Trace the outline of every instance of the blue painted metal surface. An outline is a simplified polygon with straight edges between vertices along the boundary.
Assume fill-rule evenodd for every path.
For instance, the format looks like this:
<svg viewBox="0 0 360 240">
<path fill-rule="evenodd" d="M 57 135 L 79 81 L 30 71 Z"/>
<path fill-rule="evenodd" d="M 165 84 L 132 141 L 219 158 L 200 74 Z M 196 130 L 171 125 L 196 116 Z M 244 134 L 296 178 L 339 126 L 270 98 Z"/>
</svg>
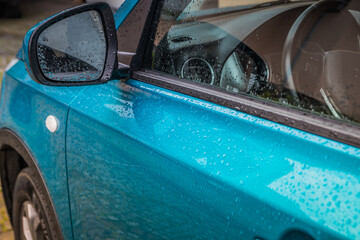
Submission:
<svg viewBox="0 0 360 240">
<path fill-rule="evenodd" d="M 2 85 L 2 98 L 0 112 L 1 116 L 0 121 L 0 128 L 7 128 L 12 130 L 20 137 L 36 160 L 51 195 L 62 229 L 65 239 L 72 239 L 71 220 L 70 216 L 69 205 L 65 152 L 65 138 L 66 122 L 69 104 L 84 88 L 51 87 L 39 84 L 32 80 L 28 74 L 22 61 L 18 61 L 14 66 L 5 73 Z M 54 133 L 50 133 L 45 126 L 45 120 L 48 115 L 54 115 L 59 121 L 59 130 Z"/>
<path fill-rule="evenodd" d="M 65 239 L 73 239 L 72 232 L 70 208 L 70 200 L 68 195 L 66 163 L 65 148 L 65 133 L 67 116 L 69 105 L 85 87 L 51 87 L 39 84 L 33 81 L 30 76 L 31 72 L 28 53 L 29 41 L 32 33 L 45 19 L 30 29 L 24 37 L 23 44 L 17 55 L 19 62 L 5 73 L 3 79 L 1 93 L 1 111 L 0 128 L 8 128 L 15 132 L 24 142 L 36 160 L 40 170 L 47 185 L 53 201 Z M 136 4 L 137 0 L 133 1 L 129 0 L 124 7 L 120 8 L 116 16 L 117 26 L 119 26 Z M 51 114 L 58 118 L 60 126 L 58 132 L 52 134 L 45 128 L 45 118 Z"/>
<path fill-rule="evenodd" d="M 119 27 L 126 18 L 131 11 L 132 11 L 139 1 L 140 0 L 126 0 L 120 7 L 117 11 L 114 16 L 116 29 L 120 28 Z"/>
<path fill-rule="evenodd" d="M 358 222 L 360 198 L 360 150 L 352 147 L 213 104 L 133 80 L 125 82 L 113 81 L 105 85 L 88 87 L 70 106 L 67 137 L 68 166 L 74 233 L 80 239 L 153 238 L 162 239 L 251 239 L 257 235 L 267 239 L 279 239 L 288 229 L 300 229 L 320 239 L 354 238 L 360 234 Z"/>
<path fill-rule="evenodd" d="M 46 183 L 52 198 L 65 239 L 73 239 L 72 231 L 70 208 L 70 200 L 68 195 L 67 180 L 65 145 L 65 133 L 67 116 L 69 105 L 85 87 L 51 87 L 39 84 L 33 81 L 30 76 L 31 72 L 28 53 L 29 41 L 32 33 L 45 19 L 30 29 L 24 37 L 23 44 L 17 55 L 19 62 L 5 73 L 3 79 L 1 93 L 1 112 L 0 128 L 8 128 L 15 132 L 22 140 L 28 148 L 35 159 Z M 137 0 L 133 1 L 129 0 L 124 7 L 120 8 L 116 16 L 117 26 L 119 26 L 136 4 Z M 60 126 L 58 132 L 52 134 L 45 128 L 45 118 L 51 114 L 58 118 Z"/>
<path fill-rule="evenodd" d="M 360 150 L 356 148 L 213 104 L 133 80 L 125 82 L 115 80 L 103 85 L 84 87 L 51 87 L 38 84 L 31 80 L 25 68 L 27 61 L 27 43 L 32 30 L 25 37 L 21 55 L 22 59 L 5 74 L 2 89 L 0 128 L 9 128 L 19 135 L 35 158 L 51 194 L 65 238 L 72 239 L 72 226 L 75 239 L 115 239 L 119 238 L 136 239 L 252 239 L 255 235 L 270 239 L 279 239 L 287 230 L 300 229 L 319 239 L 360 238 L 360 217 Z M 120 25 L 138 1 L 127 1 L 115 14 L 116 26 Z M 45 119 L 50 114 L 55 115 L 60 121 L 60 130 L 52 135 L 45 127 Z M 70 198 L 67 186 L 69 181 Z"/>
</svg>

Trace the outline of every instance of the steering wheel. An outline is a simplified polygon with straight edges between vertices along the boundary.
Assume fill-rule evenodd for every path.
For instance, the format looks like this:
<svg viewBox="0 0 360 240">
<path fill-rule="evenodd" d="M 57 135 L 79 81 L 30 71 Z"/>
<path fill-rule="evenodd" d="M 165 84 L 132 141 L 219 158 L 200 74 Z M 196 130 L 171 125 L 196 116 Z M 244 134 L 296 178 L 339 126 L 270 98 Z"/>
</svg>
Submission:
<svg viewBox="0 0 360 240">
<path fill-rule="evenodd" d="M 282 70 L 284 78 L 282 87 L 284 88 L 287 86 L 292 96 L 297 103 L 299 103 L 299 97 L 296 90 L 296 84 L 293 77 L 293 67 L 296 62 L 298 56 L 301 48 L 307 38 L 315 27 L 317 22 L 324 12 L 329 11 L 339 11 L 348 4 L 351 0 L 322 0 L 316 2 L 308 7 L 305 11 L 301 13 L 294 23 L 290 29 L 285 41 L 282 56 Z"/>
</svg>

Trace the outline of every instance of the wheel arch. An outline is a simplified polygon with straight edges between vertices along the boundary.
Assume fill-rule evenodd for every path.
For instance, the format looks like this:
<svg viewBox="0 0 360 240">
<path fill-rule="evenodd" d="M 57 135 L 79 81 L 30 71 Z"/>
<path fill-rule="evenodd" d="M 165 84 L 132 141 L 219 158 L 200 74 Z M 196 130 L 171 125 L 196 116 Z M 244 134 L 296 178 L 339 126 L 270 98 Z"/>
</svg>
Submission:
<svg viewBox="0 0 360 240">
<path fill-rule="evenodd" d="M 32 168 L 37 174 L 40 178 L 46 189 L 46 194 L 50 195 L 46 185 L 43 177 L 34 158 L 26 145 L 17 134 L 13 131 L 4 127 L 3 129 L 0 129 L 0 170 L 1 184 L 4 198 L 8 214 L 10 218 L 12 224 L 12 200 L 14 187 L 16 179 L 18 174 L 23 168 L 28 167 Z M 52 201 L 50 196 L 51 205 L 53 209 L 55 209 Z M 58 220 L 57 215 L 56 218 Z"/>
</svg>

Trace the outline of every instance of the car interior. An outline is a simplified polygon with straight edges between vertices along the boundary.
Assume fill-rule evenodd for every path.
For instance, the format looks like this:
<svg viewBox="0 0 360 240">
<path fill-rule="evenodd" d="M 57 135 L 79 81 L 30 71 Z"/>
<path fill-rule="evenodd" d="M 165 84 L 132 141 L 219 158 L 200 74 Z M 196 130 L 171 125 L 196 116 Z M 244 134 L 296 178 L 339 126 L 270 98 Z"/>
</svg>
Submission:
<svg viewBox="0 0 360 240">
<path fill-rule="evenodd" d="M 212 86 L 236 94 L 243 94 L 322 115 L 343 121 L 348 121 L 356 124 L 360 122 L 360 97 L 356 90 L 360 88 L 358 77 L 359 73 L 360 5 L 359 1 L 347 1 L 339 3 L 332 1 L 274 1 L 249 5 L 239 5 L 241 1 L 234 5 L 220 5 L 220 1 L 205 0 L 201 1 L 189 1 L 185 4 L 177 6 L 168 6 L 165 0 L 153 42 L 153 58 L 147 62 L 148 68 L 176 77 Z"/>
</svg>

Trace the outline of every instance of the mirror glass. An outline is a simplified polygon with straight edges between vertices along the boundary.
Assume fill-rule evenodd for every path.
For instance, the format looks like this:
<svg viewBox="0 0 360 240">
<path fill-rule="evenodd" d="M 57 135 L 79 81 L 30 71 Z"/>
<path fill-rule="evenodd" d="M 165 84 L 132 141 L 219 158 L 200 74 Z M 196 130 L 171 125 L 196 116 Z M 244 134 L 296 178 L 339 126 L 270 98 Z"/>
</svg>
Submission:
<svg viewBox="0 0 360 240">
<path fill-rule="evenodd" d="M 97 11 L 92 10 L 71 16 L 51 25 L 42 32 L 39 36 L 37 44 L 37 55 L 40 68 L 45 76 L 49 79 L 55 81 L 77 82 L 78 81 L 91 81 L 98 80 L 101 76 L 104 68 L 106 56 L 106 44 L 105 35 L 101 18 Z"/>
</svg>

